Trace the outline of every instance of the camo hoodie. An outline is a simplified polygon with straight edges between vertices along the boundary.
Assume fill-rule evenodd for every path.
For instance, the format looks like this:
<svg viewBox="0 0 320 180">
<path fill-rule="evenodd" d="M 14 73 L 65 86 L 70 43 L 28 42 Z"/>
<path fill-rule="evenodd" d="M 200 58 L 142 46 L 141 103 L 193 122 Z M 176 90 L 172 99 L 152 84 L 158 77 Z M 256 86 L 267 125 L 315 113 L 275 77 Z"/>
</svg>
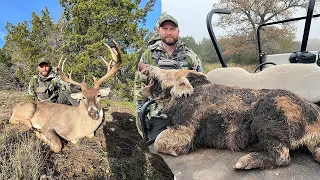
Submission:
<svg viewBox="0 0 320 180">
<path fill-rule="evenodd" d="M 35 75 L 30 79 L 28 89 L 28 99 L 30 99 L 42 101 L 47 101 L 56 102 L 60 91 L 67 91 L 69 94 L 71 90 L 70 88 L 70 84 L 63 81 L 57 73 L 55 69 L 53 67 L 51 71 L 48 76 L 48 77 L 44 78 L 39 74 Z"/>
<path fill-rule="evenodd" d="M 180 68 L 196 70 L 200 72 L 204 72 L 203 67 L 202 69 L 201 61 L 197 55 L 190 49 L 186 47 L 186 46 L 182 41 L 178 40 L 176 48 L 170 57 L 167 52 L 161 45 L 162 41 L 158 40 L 153 44 L 149 45 L 147 50 L 142 54 L 140 61 L 151 65 L 158 66 L 158 61 L 164 59 L 175 60 L 180 64 Z M 139 113 L 142 106 L 148 100 L 141 96 L 141 83 L 146 83 L 146 80 L 141 78 L 139 74 L 140 73 L 136 73 L 135 79 L 134 96 L 135 94 L 136 106 L 137 114 Z M 148 115 L 149 118 L 156 117 L 167 118 L 166 114 L 161 113 L 161 109 L 158 108 L 157 105 L 150 105 L 150 111 Z"/>
</svg>

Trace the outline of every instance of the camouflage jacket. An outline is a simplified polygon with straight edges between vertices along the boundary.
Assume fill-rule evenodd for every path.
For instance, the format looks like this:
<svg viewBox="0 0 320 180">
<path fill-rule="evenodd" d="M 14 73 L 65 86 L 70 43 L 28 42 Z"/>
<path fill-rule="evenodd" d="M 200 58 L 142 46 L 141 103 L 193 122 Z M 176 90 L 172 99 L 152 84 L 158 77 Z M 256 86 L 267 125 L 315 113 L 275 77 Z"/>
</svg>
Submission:
<svg viewBox="0 0 320 180">
<path fill-rule="evenodd" d="M 42 101 L 47 101 L 56 102 L 60 91 L 65 91 L 69 93 L 71 92 L 70 84 L 62 80 L 53 67 L 47 78 L 43 78 L 43 77 L 39 75 L 41 74 L 35 75 L 30 79 L 28 89 L 28 99 L 30 99 Z"/>
<path fill-rule="evenodd" d="M 186 69 L 191 69 L 196 70 L 200 72 L 204 72 L 202 67 L 201 62 L 197 55 L 190 49 L 186 47 L 184 43 L 179 40 L 176 44 L 178 45 L 170 57 L 167 52 L 163 49 L 161 45 L 162 41 L 160 40 L 149 46 L 147 50 L 142 54 L 140 61 L 150 65 L 158 66 L 158 61 L 162 59 L 168 59 L 177 61 L 179 65 L 179 69 L 185 68 Z M 134 89 L 135 93 L 136 106 L 137 114 L 139 113 L 142 106 L 147 100 L 141 94 L 141 83 L 146 83 L 146 80 L 140 77 L 139 73 L 136 73 L 135 80 L 135 85 Z M 150 108 L 149 118 L 152 117 L 159 117 L 166 118 L 166 115 L 161 113 L 161 109 L 158 108 L 157 105 L 151 105 Z"/>
</svg>

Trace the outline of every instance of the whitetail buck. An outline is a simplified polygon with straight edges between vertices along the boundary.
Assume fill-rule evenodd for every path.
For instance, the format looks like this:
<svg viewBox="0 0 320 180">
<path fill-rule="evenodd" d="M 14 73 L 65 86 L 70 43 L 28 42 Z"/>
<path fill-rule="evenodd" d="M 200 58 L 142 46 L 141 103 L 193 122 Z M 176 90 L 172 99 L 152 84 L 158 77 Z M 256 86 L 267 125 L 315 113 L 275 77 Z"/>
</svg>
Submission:
<svg viewBox="0 0 320 180">
<path fill-rule="evenodd" d="M 22 102 L 15 105 L 13 109 L 13 114 L 9 121 L 11 123 L 15 124 L 22 123 L 37 129 L 36 136 L 50 147 L 54 152 L 58 152 L 61 150 L 62 146 L 59 136 L 75 144 L 80 138 L 86 137 L 85 136 L 90 138 L 94 136 L 94 132 L 102 122 L 103 115 L 103 111 L 100 100 L 102 95 L 107 95 L 98 88 L 102 82 L 113 75 L 119 67 L 121 62 L 121 54 L 120 49 L 117 43 L 113 41 L 116 50 L 112 49 L 106 44 L 105 44 L 111 52 L 112 59 L 108 64 L 101 56 L 101 58 L 105 63 L 107 67 L 107 73 L 102 78 L 98 80 L 93 76 L 94 84 L 93 88 L 87 88 L 85 85 L 85 78 L 81 84 L 71 79 L 71 73 L 69 73 L 69 77 L 66 77 L 63 72 L 63 64 L 61 69 L 60 66 L 62 58 L 60 59 L 57 70 L 63 80 L 72 84 L 80 86 L 82 91 L 80 95 L 80 103 L 78 107 L 48 102 Z M 116 61 L 115 65 L 111 68 L 111 65 L 115 59 Z"/>
</svg>

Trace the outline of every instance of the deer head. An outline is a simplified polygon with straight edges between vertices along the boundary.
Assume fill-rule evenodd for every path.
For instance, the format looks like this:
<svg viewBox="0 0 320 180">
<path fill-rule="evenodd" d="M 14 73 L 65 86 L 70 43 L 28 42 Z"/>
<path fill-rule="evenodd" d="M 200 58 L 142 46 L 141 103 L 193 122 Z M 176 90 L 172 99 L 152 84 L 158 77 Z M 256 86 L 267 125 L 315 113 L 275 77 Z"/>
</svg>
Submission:
<svg viewBox="0 0 320 180">
<path fill-rule="evenodd" d="M 70 83 L 74 85 L 77 85 L 81 87 L 81 92 L 77 97 L 80 101 L 80 105 L 78 106 L 85 106 L 87 110 L 88 114 L 91 118 L 96 120 L 103 115 L 100 101 L 102 96 L 106 96 L 109 92 L 107 89 L 107 91 L 99 90 L 99 88 L 102 82 L 112 76 L 117 71 L 120 66 L 122 60 L 121 57 L 121 53 L 120 49 L 118 45 L 114 40 L 113 42 L 115 46 L 115 49 L 110 48 L 106 43 L 104 43 L 110 51 L 112 56 L 112 61 L 108 62 L 101 57 L 100 57 L 104 62 L 106 66 L 107 70 L 107 72 L 102 78 L 98 79 L 94 77 L 93 78 L 94 82 L 94 86 L 92 87 L 87 87 L 85 84 L 85 76 L 83 79 L 82 83 L 79 83 L 73 80 L 72 79 L 72 70 L 69 74 L 68 72 L 69 77 L 66 76 L 63 72 L 63 67 L 66 60 L 67 59 L 65 59 L 62 64 L 62 68 L 61 65 L 62 57 L 60 58 L 57 70 L 58 73 L 63 80 Z M 114 64 L 112 67 L 110 65 Z"/>
</svg>

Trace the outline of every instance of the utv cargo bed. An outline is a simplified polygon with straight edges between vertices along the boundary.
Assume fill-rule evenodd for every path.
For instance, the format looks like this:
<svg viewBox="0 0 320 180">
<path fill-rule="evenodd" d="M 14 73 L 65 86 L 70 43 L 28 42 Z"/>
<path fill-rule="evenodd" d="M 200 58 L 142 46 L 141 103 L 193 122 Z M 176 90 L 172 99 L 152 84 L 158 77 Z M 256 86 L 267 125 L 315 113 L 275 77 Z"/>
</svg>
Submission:
<svg viewBox="0 0 320 180">
<path fill-rule="evenodd" d="M 176 180 L 313 180 L 320 179 L 320 164 L 315 161 L 312 156 L 307 150 L 291 151 L 291 162 L 288 166 L 275 168 L 276 169 L 266 169 L 262 170 L 258 169 L 250 170 L 234 170 L 233 166 L 241 156 L 247 154 L 247 152 L 233 152 L 229 150 L 205 149 L 201 149 L 191 153 L 180 155 L 177 157 L 160 153 L 159 154 L 166 162 L 174 174 Z M 154 152 L 152 145 L 149 148 L 151 152 Z"/>
</svg>

